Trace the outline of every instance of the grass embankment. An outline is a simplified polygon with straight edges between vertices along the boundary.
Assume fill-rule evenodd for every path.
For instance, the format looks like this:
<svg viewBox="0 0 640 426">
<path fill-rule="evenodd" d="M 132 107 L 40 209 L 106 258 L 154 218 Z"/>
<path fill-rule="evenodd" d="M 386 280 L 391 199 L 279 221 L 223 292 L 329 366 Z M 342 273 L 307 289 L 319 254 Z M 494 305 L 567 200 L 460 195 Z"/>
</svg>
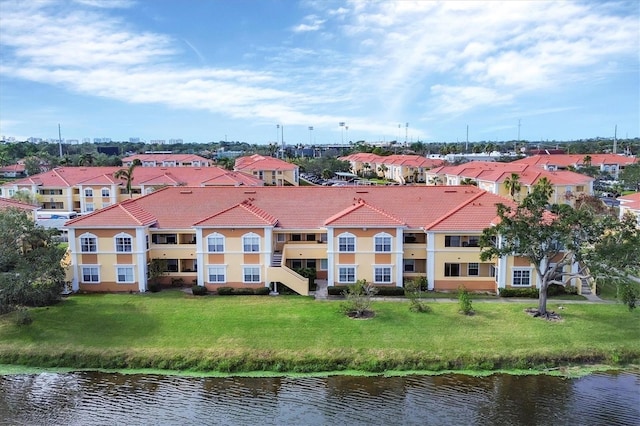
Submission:
<svg viewBox="0 0 640 426">
<path fill-rule="evenodd" d="M 179 370 L 233 372 L 251 371 L 310 372 L 356 370 L 374 372 L 393 370 L 438 370 L 528 368 L 542 369 L 581 363 L 603 363 L 613 365 L 636 363 L 640 360 L 640 312 L 628 312 L 625 306 L 618 304 L 569 304 L 562 310 L 563 322 L 549 322 L 529 317 L 522 310 L 536 303 L 486 303 L 474 305 L 476 316 L 459 315 L 457 303 L 431 303 L 432 314 L 410 313 L 407 303 L 374 301 L 376 317 L 366 321 L 350 319 L 339 312 L 340 302 L 317 302 L 310 298 L 295 296 L 268 297 L 264 296 L 195 297 L 177 291 L 165 291 L 157 294 L 137 295 L 76 295 L 53 307 L 32 309 L 33 324 L 26 326 L 16 326 L 10 316 L 0 317 L 0 363 L 46 367 L 97 368 L 109 369 L 144 368 Z M 551 302 L 548 307 L 555 310 L 558 304 Z"/>
</svg>

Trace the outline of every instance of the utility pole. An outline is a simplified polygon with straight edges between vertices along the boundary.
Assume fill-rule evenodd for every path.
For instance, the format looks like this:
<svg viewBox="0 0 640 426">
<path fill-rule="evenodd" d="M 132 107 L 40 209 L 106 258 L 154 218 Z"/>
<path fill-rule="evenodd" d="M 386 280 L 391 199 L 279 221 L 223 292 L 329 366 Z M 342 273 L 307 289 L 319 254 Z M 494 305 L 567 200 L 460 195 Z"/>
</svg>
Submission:
<svg viewBox="0 0 640 426">
<path fill-rule="evenodd" d="M 465 152 L 469 153 L 468 152 L 469 134 L 469 127 L 467 123 L 466 128 L 466 139 Z"/>
<path fill-rule="evenodd" d="M 58 124 L 59 136 L 59 155 L 61 159 L 63 157 L 62 148 L 61 132 L 61 128 L 60 124 Z"/>
<path fill-rule="evenodd" d="M 615 125 L 614 134 L 613 152 L 613 154 L 615 154 L 617 153 L 617 124 Z"/>
<path fill-rule="evenodd" d="M 520 140 L 520 133 L 521 125 L 521 121 L 519 118 L 518 123 L 518 143 Z"/>
</svg>

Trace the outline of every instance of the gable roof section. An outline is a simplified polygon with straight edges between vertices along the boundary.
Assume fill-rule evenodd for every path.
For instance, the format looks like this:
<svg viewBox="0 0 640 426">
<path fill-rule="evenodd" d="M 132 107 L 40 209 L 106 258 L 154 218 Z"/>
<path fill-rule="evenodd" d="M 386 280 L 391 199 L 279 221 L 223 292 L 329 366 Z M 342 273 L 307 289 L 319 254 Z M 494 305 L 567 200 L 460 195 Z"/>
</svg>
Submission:
<svg viewBox="0 0 640 426">
<path fill-rule="evenodd" d="M 636 163 L 638 158 L 615 154 L 595 154 L 540 154 L 520 159 L 513 162 L 519 164 L 526 164 L 541 167 L 548 165 L 552 165 L 564 168 L 571 166 L 585 166 L 584 160 L 587 156 L 591 158 L 591 165 L 596 166 L 617 164 L 623 166 Z"/>
<path fill-rule="evenodd" d="M 87 215 L 81 216 L 66 222 L 65 226 L 70 226 L 76 228 L 90 227 L 93 228 L 97 227 L 112 228 L 147 226 L 151 225 L 156 222 L 155 216 L 144 209 L 133 200 L 128 200 L 121 203 L 104 208 Z"/>
<path fill-rule="evenodd" d="M 385 212 L 368 204 L 362 199 L 358 199 L 354 205 L 347 208 L 326 220 L 325 225 L 327 226 L 340 227 L 347 226 L 351 227 L 355 226 L 370 227 L 392 227 L 405 226 L 406 224 L 401 220 L 388 213 Z"/>
<path fill-rule="evenodd" d="M 250 156 L 240 157 L 235 160 L 234 170 L 239 171 L 268 170 L 294 170 L 299 167 L 295 165 L 273 157 L 267 157 L 257 154 L 255 154 Z"/>
<path fill-rule="evenodd" d="M 33 211 L 38 209 L 40 207 L 8 198 L 0 197 L 0 210 L 8 208 L 16 208 L 27 211 Z"/>
<path fill-rule="evenodd" d="M 253 227 L 274 226 L 278 223 L 276 218 L 263 210 L 253 205 L 247 200 L 233 206 L 215 214 L 201 221 L 195 223 L 194 226 L 219 227 L 239 226 L 246 227 Z"/>
<path fill-rule="evenodd" d="M 623 196 L 617 198 L 621 203 L 624 208 L 636 210 L 640 210 L 640 192 L 636 193 Z"/>
<path fill-rule="evenodd" d="M 122 161 L 124 163 L 131 162 L 136 159 L 138 159 L 142 162 L 149 162 L 153 161 L 158 162 L 163 162 L 165 161 L 182 163 L 187 162 L 191 162 L 196 161 L 209 163 L 212 161 L 206 158 L 193 154 L 178 154 L 156 153 L 151 153 L 147 154 L 136 154 L 123 158 Z"/>
<path fill-rule="evenodd" d="M 481 231 L 493 223 L 497 217 L 497 209 L 496 205 L 499 203 L 515 207 L 515 202 L 487 192 L 482 192 L 467 200 L 453 210 L 448 214 L 425 226 L 425 230 L 436 231 Z"/>
</svg>

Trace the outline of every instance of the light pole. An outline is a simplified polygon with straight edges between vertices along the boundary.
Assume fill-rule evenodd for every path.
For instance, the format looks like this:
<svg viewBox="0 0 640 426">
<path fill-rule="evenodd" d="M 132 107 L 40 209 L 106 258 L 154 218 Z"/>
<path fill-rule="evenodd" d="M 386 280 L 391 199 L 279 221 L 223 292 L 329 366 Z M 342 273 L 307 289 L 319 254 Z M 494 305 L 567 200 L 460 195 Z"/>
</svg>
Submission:
<svg viewBox="0 0 640 426">
<path fill-rule="evenodd" d="M 345 125 L 347 139 L 347 143 L 349 143 L 349 138 L 348 134 L 349 126 Z"/>
<path fill-rule="evenodd" d="M 342 143 L 343 145 L 344 143 L 344 130 L 345 122 L 339 122 L 339 126 L 341 127 Z"/>
<path fill-rule="evenodd" d="M 407 146 L 408 138 L 408 132 L 409 124 L 410 123 L 406 122 L 405 127 L 405 147 Z"/>
</svg>

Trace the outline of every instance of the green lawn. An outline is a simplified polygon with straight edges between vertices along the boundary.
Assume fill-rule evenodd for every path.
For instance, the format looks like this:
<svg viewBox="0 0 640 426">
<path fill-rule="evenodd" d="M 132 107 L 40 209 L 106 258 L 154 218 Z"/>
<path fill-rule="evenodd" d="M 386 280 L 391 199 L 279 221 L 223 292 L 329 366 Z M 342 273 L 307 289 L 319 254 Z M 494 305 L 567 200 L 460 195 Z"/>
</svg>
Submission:
<svg viewBox="0 0 640 426">
<path fill-rule="evenodd" d="M 405 301 L 374 302 L 375 318 L 368 320 L 353 320 L 341 314 L 339 301 L 323 302 L 300 296 L 266 296 L 194 297 L 179 291 L 164 291 L 156 294 L 140 294 L 73 295 L 56 306 L 32 309 L 33 324 L 26 326 L 15 325 L 10 314 L 0 318 L 0 363 L 46 366 L 124 368 L 164 368 L 231 371 L 263 370 L 286 371 L 319 371 L 349 369 L 367 370 L 524 367 L 565 365 L 572 362 L 637 362 L 640 358 L 640 311 L 630 312 L 622 304 L 563 304 L 562 322 L 550 322 L 529 317 L 522 310 L 537 303 L 475 303 L 476 316 L 467 317 L 458 313 L 458 304 L 447 302 L 429 303 L 434 312 L 427 314 L 411 313 Z M 548 304 L 551 310 L 557 309 L 559 301 Z"/>
</svg>

